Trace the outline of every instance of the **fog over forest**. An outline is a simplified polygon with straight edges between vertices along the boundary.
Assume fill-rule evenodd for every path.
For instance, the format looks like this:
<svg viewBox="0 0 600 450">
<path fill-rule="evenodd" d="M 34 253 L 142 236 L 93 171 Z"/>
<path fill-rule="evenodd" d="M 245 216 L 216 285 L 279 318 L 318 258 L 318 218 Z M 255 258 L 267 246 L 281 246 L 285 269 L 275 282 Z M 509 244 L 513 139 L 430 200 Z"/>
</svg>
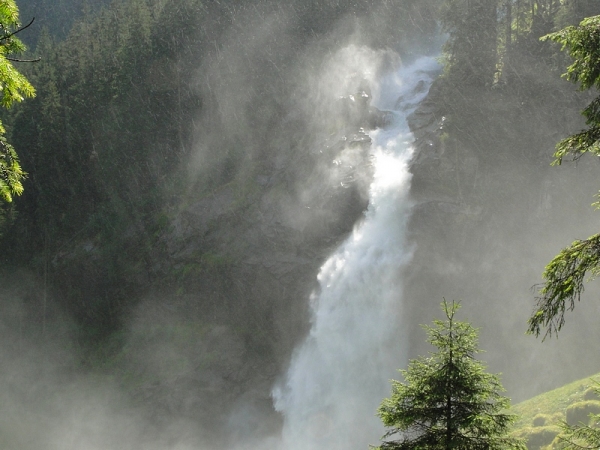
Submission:
<svg viewBox="0 0 600 450">
<path fill-rule="evenodd" d="M 22 24 L 36 20 L 18 35 L 29 47 L 23 59 L 41 57 L 37 63 L 15 63 L 35 87 L 38 95 L 0 113 L 27 177 L 23 195 L 0 205 L 0 331 L 1 385 L 0 446 L 7 449 L 312 449 L 318 446 L 356 450 L 379 444 L 383 429 L 375 410 L 409 360 L 430 351 L 422 325 L 440 319 L 442 299 L 462 301 L 458 317 L 480 329 L 481 358 L 501 379 L 512 404 L 600 371 L 600 359 L 590 345 L 600 338 L 598 288 L 592 281 L 557 337 L 543 339 L 525 334 L 545 265 L 567 244 L 598 232 L 598 212 L 591 206 L 598 190 L 598 162 L 591 157 L 551 167 L 555 143 L 586 126 L 580 111 L 594 97 L 561 78 L 569 60 L 556 45 L 538 38 L 600 12 L 594 0 L 289 0 L 119 0 L 95 2 L 80 0 L 18 0 Z"/>
</svg>

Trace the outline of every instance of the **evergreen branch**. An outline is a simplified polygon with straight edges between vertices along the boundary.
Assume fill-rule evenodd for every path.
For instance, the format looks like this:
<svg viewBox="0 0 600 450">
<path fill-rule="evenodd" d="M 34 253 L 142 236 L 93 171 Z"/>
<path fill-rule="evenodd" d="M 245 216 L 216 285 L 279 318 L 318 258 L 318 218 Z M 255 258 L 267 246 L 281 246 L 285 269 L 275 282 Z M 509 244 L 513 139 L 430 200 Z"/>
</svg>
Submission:
<svg viewBox="0 0 600 450">
<path fill-rule="evenodd" d="M 540 296 L 536 298 L 536 309 L 528 321 L 529 326 L 527 332 L 536 336 L 540 335 L 542 328 L 546 328 L 544 339 L 548 336 L 559 331 L 564 324 L 564 312 L 574 310 L 576 300 L 580 301 L 581 294 L 584 290 L 584 283 L 588 274 L 593 278 L 600 273 L 600 233 L 583 240 L 576 241 L 559 253 L 546 267 L 543 276 L 546 282 L 536 286 L 539 290 Z"/>
<path fill-rule="evenodd" d="M 35 59 L 28 59 L 28 60 L 13 58 L 8 57 L 6 58 L 8 61 L 15 62 L 26 62 L 28 63 L 37 62 L 41 61 L 41 57 L 39 57 Z"/>
<path fill-rule="evenodd" d="M 26 25 L 22 27 L 21 27 L 14 31 L 3 36 L 0 36 L 0 45 L 4 45 L 2 41 L 5 41 L 9 39 L 13 36 L 24 30 L 33 24 L 35 17 L 33 17 L 30 22 Z"/>
<path fill-rule="evenodd" d="M 596 125 L 566 138 L 560 141 L 556 146 L 556 151 L 554 155 L 555 159 L 552 164 L 555 165 L 560 165 L 563 159 L 568 155 L 572 156 L 573 161 L 577 161 L 586 153 L 592 153 L 596 155 L 600 155 L 600 126 Z"/>
<path fill-rule="evenodd" d="M 584 450 L 596 450 L 600 449 L 600 430 L 587 425 L 579 426 L 581 425 L 571 426 L 565 423 L 563 425 L 564 433 L 558 436 L 559 440 L 569 449 Z"/>
</svg>

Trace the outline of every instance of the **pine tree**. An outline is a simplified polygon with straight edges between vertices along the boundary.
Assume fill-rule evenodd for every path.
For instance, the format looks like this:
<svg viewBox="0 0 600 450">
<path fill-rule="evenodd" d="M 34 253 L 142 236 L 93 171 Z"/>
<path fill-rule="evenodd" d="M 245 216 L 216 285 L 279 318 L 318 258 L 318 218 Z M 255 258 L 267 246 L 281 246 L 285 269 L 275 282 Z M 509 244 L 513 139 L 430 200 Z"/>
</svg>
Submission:
<svg viewBox="0 0 600 450">
<path fill-rule="evenodd" d="M 441 12 L 441 21 L 443 29 L 449 36 L 444 48 L 447 75 L 456 83 L 461 85 L 483 87 L 493 85 L 496 70 L 497 58 L 498 25 L 497 20 L 498 0 L 445 0 L 442 5 Z"/>
<path fill-rule="evenodd" d="M 483 449 L 487 450 L 511 448 L 526 449 L 522 441 L 508 435 L 510 427 L 517 417 L 506 412 L 510 401 L 499 393 L 503 390 L 498 376 L 486 373 L 484 365 L 474 357 L 480 351 L 477 347 L 478 331 L 468 323 L 455 321 L 454 316 L 460 305 L 454 302 L 450 304 L 444 300 L 441 307 L 448 318 L 444 321 L 435 320 L 432 327 L 424 326 L 429 336 L 428 342 L 438 349 L 427 358 L 421 358 L 411 361 L 407 370 L 400 370 L 406 382 L 392 380 L 392 396 L 381 403 L 378 413 L 385 426 L 391 428 L 382 438 L 397 437 L 383 442 L 379 450 L 435 449 L 444 450 L 472 450 Z"/>
</svg>

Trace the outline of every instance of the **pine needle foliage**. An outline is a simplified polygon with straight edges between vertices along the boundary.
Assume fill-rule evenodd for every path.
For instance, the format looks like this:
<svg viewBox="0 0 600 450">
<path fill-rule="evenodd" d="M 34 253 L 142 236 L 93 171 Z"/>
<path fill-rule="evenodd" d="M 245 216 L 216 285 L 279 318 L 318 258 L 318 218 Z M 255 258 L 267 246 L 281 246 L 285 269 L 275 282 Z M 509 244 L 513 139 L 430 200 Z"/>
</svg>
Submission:
<svg viewBox="0 0 600 450">
<path fill-rule="evenodd" d="M 539 289 L 540 295 L 537 299 L 537 309 L 529 320 L 529 332 L 537 336 L 546 329 L 544 337 L 556 333 L 561 329 L 565 322 L 564 315 L 566 311 L 572 311 L 575 306 L 575 301 L 579 301 L 584 289 L 584 284 L 587 278 L 596 277 L 600 272 L 600 233 L 586 239 L 573 242 L 570 246 L 562 250 L 545 268 L 543 277 L 546 281 Z"/>
<path fill-rule="evenodd" d="M 18 8 L 14 0 L 0 0 L 0 105 L 6 108 L 10 107 L 16 102 L 21 102 L 24 98 L 35 96 L 35 90 L 26 78 L 13 66 L 13 55 L 25 52 L 25 45 L 15 36 L 20 30 L 19 13 Z M 19 163 L 17 155 L 14 149 L 5 139 L 5 130 L 0 121 L 0 198 L 6 202 L 11 202 L 14 195 L 20 195 L 23 190 L 22 181 L 26 175 Z"/>
<path fill-rule="evenodd" d="M 0 123 L 0 197 L 6 201 L 11 202 L 14 194 L 19 195 L 23 192 L 23 187 L 21 181 L 25 177 L 25 173 L 20 166 L 17 155 L 12 145 L 8 143 L 3 134 L 3 130 Z"/>
<path fill-rule="evenodd" d="M 428 357 L 411 360 L 407 370 L 400 370 L 405 382 L 392 380 L 392 396 L 383 400 L 377 414 L 389 430 L 383 437 L 384 441 L 377 450 L 463 450 L 526 449 L 523 441 L 508 435 L 516 416 L 506 412 L 509 407 L 509 399 L 501 395 L 503 388 L 497 375 L 486 373 L 484 365 L 474 357 L 480 351 L 477 346 L 478 331 L 468 323 L 456 321 L 454 317 L 461 304 L 454 302 L 448 303 L 444 300 L 442 307 L 447 319 L 434 321 L 434 326 L 423 326 L 429 336 L 428 342 L 438 349 Z"/>
<path fill-rule="evenodd" d="M 560 442 L 558 446 L 561 450 L 591 450 L 600 449 L 600 429 L 584 424 L 573 426 L 568 426 L 567 424 L 563 424 L 563 433 L 558 436 Z M 595 416 L 596 420 L 599 416 Z"/>
<path fill-rule="evenodd" d="M 600 88 L 600 16 L 594 16 L 584 19 L 577 27 L 569 26 L 557 32 L 549 34 L 540 39 L 545 40 L 551 40 L 560 44 L 563 51 L 567 51 L 573 60 L 572 64 L 568 66 L 566 73 L 562 75 L 569 81 L 579 84 L 579 90 L 587 90 L 593 88 Z M 579 159 L 584 153 L 592 153 L 600 156 L 600 97 L 596 97 L 582 112 L 589 128 L 560 141 L 556 147 L 554 164 L 560 165 L 565 157 L 570 156 L 575 160 Z"/>
</svg>

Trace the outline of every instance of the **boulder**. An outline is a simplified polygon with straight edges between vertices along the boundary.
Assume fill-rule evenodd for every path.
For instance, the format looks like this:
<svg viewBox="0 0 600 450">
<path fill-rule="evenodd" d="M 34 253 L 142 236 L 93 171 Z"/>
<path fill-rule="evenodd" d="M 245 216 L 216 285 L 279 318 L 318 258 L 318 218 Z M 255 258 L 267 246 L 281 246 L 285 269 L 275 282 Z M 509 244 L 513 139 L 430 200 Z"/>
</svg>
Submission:
<svg viewBox="0 0 600 450">
<path fill-rule="evenodd" d="M 588 424 L 590 421 L 590 414 L 600 414 L 600 401 L 594 400 L 585 400 L 583 401 L 573 403 L 566 408 L 566 421 L 569 425 Z"/>
</svg>

